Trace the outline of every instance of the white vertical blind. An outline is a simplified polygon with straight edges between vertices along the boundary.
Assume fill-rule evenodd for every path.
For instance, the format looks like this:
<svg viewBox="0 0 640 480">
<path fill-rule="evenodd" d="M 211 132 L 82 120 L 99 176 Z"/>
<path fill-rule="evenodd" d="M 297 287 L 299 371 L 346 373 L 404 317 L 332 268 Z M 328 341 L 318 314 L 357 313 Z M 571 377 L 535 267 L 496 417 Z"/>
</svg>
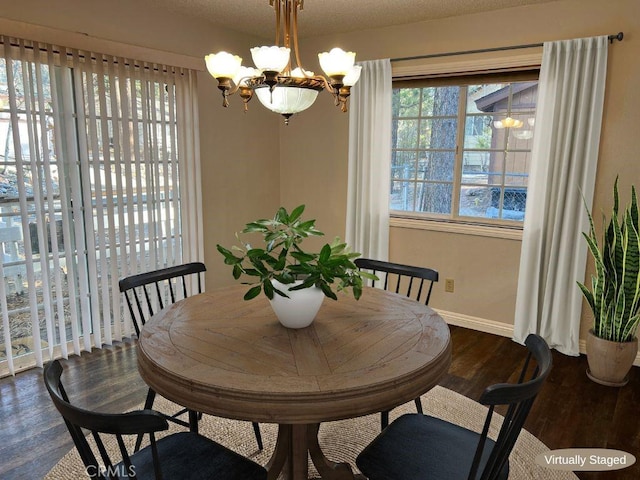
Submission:
<svg viewBox="0 0 640 480">
<path fill-rule="evenodd" d="M 0 36 L 0 245 L 4 256 L 0 265 L 0 298 L 2 338 L 5 350 L 0 350 L 0 374 L 11 373 L 31 365 L 41 366 L 48 358 L 89 350 L 133 334 L 117 285 L 119 277 L 203 258 L 199 178 L 199 162 L 195 75 L 189 70 L 139 62 L 133 60 Z M 183 254 L 183 235 L 188 241 Z M 181 193 L 190 192 L 184 201 Z"/>
</svg>

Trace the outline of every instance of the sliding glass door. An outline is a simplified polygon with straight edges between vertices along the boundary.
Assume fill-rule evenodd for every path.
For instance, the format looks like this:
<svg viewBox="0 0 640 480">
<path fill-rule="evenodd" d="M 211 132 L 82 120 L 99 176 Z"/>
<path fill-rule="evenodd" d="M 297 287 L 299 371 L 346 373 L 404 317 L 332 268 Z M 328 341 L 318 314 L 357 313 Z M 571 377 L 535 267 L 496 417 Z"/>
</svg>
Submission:
<svg viewBox="0 0 640 480">
<path fill-rule="evenodd" d="M 0 305 L 1 313 L 0 376 L 33 365 L 39 365 L 48 358 L 76 353 L 132 335 L 122 304 L 116 281 L 124 276 L 182 262 L 179 144 L 176 97 L 184 76 L 161 67 L 140 65 L 126 59 L 2 38 L 0 61 L 0 245 L 3 257 L 0 267 Z"/>
</svg>

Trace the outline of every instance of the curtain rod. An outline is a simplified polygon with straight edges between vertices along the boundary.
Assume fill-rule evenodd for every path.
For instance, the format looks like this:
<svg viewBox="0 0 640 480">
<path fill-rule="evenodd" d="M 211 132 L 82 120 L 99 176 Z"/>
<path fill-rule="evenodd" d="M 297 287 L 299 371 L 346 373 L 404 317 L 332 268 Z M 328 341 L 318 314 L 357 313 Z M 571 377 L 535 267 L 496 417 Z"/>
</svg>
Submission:
<svg viewBox="0 0 640 480">
<path fill-rule="evenodd" d="M 404 57 L 394 58 L 389 59 L 391 62 L 395 62 L 442 57 L 481 53 L 510 50 L 542 47 L 544 43 L 537 43 L 533 44 L 530 44 L 490 48 L 472 50 L 451 52 Z M 624 36 L 622 31 L 616 34 L 608 35 L 608 39 L 611 44 L 616 40 L 618 41 L 622 41 Z"/>
</svg>

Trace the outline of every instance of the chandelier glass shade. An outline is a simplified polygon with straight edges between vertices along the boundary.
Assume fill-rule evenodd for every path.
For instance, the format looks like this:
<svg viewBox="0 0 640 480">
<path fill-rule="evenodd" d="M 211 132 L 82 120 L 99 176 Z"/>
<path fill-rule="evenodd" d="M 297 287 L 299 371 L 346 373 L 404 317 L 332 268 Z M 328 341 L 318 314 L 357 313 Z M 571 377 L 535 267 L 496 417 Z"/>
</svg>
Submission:
<svg viewBox="0 0 640 480">
<path fill-rule="evenodd" d="M 261 104 L 270 110 L 284 116 L 287 125 L 290 116 L 309 108 L 315 101 L 320 91 L 327 90 L 334 96 L 335 105 L 340 107 L 343 112 L 347 112 L 347 103 L 351 87 L 359 80 L 361 67 L 355 65 L 355 53 L 336 48 L 318 55 L 320 65 L 326 76 L 318 75 L 304 69 L 299 59 L 297 31 L 297 14 L 302 8 L 304 0 L 269 0 L 270 5 L 274 7 L 276 15 L 276 45 L 255 47 L 250 50 L 255 68 L 242 66 L 242 58 L 225 51 L 205 56 L 205 60 L 208 71 L 218 82 L 218 88 L 222 91 L 224 108 L 229 106 L 228 97 L 236 93 L 243 99 L 245 112 L 255 92 Z M 296 68 L 292 68 L 292 51 Z M 282 37 L 284 45 L 279 45 Z"/>
<path fill-rule="evenodd" d="M 287 87 L 283 86 L 275 86 L 272 91 L 267 85 L 253 89 L 262 105 L 274 112 L 284 115 L 292 115 L 305 110 L 311 106 L 315 101 L 318 95 L 318 91 L 316 90 L 294 86 Z"/>
</svg>

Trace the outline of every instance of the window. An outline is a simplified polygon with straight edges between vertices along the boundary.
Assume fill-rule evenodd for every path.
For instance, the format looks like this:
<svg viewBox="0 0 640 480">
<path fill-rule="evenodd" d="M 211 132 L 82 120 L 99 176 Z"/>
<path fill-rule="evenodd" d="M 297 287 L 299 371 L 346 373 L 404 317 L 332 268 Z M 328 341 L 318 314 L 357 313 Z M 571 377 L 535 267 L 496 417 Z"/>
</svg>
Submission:
<svg viewBox="0 0 640 480">
<path fill-rule="evenodd" d="M 42 363 L 43 359 L 68 355 L 68 348 L 76 354 L 132 335 L 118 287 L 118 278 L 182 262 L 180 173 L 184 158 L 179 155 L 181 127 L 177 121 L 181 99 L 190 94 L 185 74 L 164 66 L 145 67 L 122 59 L 46 45 L 34 46 L 28 42 L 0 37 L 0 246 L 4 255 L 0 267 L 0 339 L 0 374 Z"/>
<path fill-rule="evenodd" d="M 401 82 L 394 82 L 393 97 L 391 184 L 390 208 L 393 214 L 417 216 L 423 218 L 453 220 L 490 224 L 520 224 L 524 219 L 537 93 L 537 73 L 517 74 L 516 80 L 491 77 Z"/>
</svg>

